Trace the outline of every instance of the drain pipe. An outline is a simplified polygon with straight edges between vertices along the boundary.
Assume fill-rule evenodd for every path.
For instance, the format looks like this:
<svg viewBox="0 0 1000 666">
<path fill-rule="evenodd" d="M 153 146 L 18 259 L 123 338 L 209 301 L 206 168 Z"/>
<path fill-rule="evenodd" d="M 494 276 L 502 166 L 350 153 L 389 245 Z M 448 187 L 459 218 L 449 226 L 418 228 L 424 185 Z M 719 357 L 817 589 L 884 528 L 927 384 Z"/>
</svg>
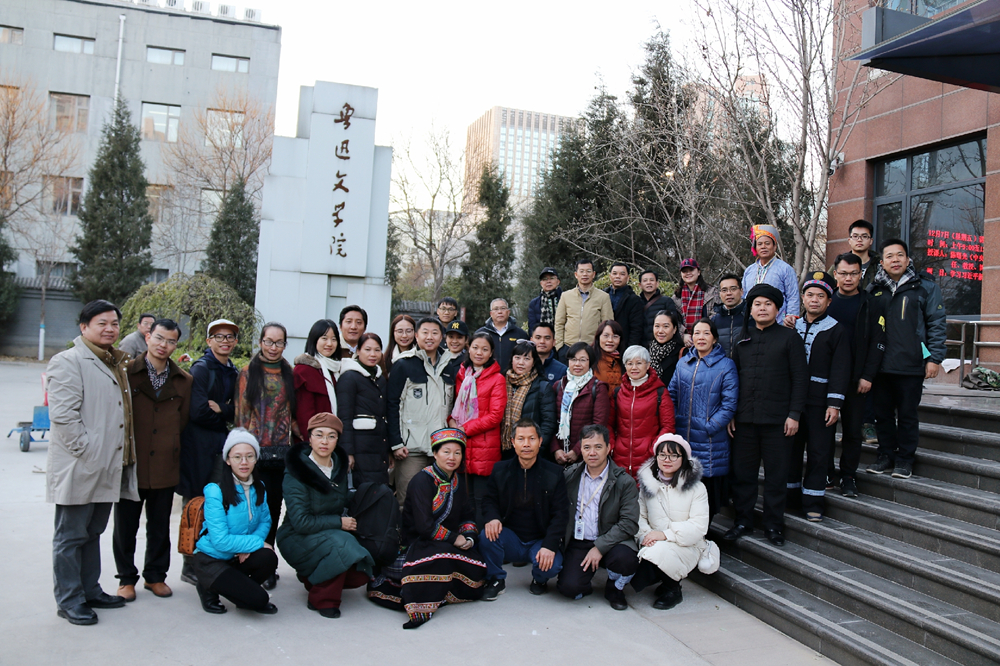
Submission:
<svg viewBox="0 0 1000 666">
<path fill-rule="evenodd" d="M 122 13 L 119 17 L 120 21 L 118 43 L 115 84 L 114 93 L 114 101 L 116 105 L 118 101 L 121 70 L 122 51 L 124 27 L 126 16 Z"/>
</svg>

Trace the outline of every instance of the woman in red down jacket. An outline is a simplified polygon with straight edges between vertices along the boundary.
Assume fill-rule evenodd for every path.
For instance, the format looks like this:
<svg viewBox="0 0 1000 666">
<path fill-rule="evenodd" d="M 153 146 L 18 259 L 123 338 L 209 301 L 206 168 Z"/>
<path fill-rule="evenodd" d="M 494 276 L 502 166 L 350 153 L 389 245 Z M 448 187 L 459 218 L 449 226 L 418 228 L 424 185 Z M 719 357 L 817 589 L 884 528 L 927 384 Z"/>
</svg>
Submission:
<svg viewBox="0 0 1000 666">
<path fill-rule="evenodd" d="M 612 427 L 614 443 L 612 456 L 615 463 L 636 477 L 642 464 L 653 455 L 654 443 L 660 435 L 675 432 L 674 408 L 669 392 L 652 368 L 649 352 L 641 346 L 633 345 L 628 348 L 622 356 L 627 376 L 617 391 L 612 402 Z"/>
<path fill-rule="evenodd" d="M 449 426 L 462 429 L 467 435 L 465 459 L 465 471 L 469 491 L 473 496 L 477 514 L 477 524 L 481 524 L 481 502 L 486 491 L 487 481 L 495 463 L 501 460 L 501 427 L 507 404 L 506 379 L 494 357 L 493 337 L 486 333 L 475 333 L 471 339 L 468 354 L 456 377 L 455 406 L 448 420 Z"/>
</svg>

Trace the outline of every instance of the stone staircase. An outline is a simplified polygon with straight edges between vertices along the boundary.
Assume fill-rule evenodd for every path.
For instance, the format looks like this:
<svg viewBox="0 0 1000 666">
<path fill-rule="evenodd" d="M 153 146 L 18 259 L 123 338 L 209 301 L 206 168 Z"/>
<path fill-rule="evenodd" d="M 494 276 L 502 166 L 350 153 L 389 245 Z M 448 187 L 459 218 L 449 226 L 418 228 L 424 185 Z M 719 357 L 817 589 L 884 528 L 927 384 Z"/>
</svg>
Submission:
<svg viewBox="0 0 1000 666">
<path fill-rule="evenodd" d="M 902 480 L 860 472 L 858 476 L 859 498 L 847 500 L 837 490 L 827 494 L 827 514 L 822 523 L 810 523 L 797 513 L 786 514 L 786 545 L 780 549 L 767 542 L 760 531 L 728 548 L 720 538 L 731 522 L 718 516 L 709 535 L 723 547 L 722 567 L 710 577 L 694 572 L 691 579 L 840 664 L 872 664 L 889 666 L 1000 665 L 1000 399 L 996 409 L 948 407 L 935 404 L 921 404 L 921 439 L 912 479 Z M 875 446 L 865 446 L 861 467 L 875 460 Z"/>
</svg>

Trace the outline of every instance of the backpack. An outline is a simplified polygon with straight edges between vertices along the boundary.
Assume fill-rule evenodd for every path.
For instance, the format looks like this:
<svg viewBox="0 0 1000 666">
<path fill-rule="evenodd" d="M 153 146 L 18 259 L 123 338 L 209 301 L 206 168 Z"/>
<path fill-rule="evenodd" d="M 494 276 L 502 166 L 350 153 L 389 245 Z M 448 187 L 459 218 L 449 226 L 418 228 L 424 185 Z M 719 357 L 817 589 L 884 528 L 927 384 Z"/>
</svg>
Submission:
<svg viewBox="0 0 1000 666">
<path fill-rule="evenodd" d="M 199 496 L 191 499 L 182 509 L 178 539 L 178 552 L 184 555 L 193 555 L 199 538 L 208 532 L 203 526 L 204 520 L 204 512 L 203 508 L 204 496 Z"/>
<path fill-rule="evenodd" d="M 658 416 L 663 395 L 666 389 L 667 388 L 662 386 L 657 389 L 657 414 Z M 617 386 L 614 391 L 612 398 L 612 403 L 616 404 L 617 399 L 621 386 Z"/>
<path fill-rule="evenodd" d="M 351 499 L 348 514 L 357 520 L 357 528 L 354 534 L 358 541 L 371 555 L 376 564 L 380 566 L 388 566 L 394 562 L 399 552 L 401 538 L 400 531 L 401 514 L 398 501 L 390 488 L 382 483 L 370 482 L 362 482 Z"/>
</svg>

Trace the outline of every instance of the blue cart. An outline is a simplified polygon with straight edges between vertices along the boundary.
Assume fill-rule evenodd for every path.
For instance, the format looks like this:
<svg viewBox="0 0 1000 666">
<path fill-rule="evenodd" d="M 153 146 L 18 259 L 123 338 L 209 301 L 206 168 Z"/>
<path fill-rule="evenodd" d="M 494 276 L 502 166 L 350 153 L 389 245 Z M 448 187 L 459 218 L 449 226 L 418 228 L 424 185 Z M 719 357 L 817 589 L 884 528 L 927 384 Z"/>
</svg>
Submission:
<svg viewBox="0 0 1000 666">
<path fill-rule="evenodd" d="M 46 436 L 50 428 L 49 410 L 48 406 L 36 406 L 33 410 L 33 419 L 29 422 L 19 422 L 17 427 L 13 428 L 8 434 L 8 438 L 15 432 L 19 432 L 19 447 L 22 452 L 29 452 L 31 442 L 47 442 Z M 40 434 L 36 440 L 31 434 L 36 432 Z"/>
</svg>

